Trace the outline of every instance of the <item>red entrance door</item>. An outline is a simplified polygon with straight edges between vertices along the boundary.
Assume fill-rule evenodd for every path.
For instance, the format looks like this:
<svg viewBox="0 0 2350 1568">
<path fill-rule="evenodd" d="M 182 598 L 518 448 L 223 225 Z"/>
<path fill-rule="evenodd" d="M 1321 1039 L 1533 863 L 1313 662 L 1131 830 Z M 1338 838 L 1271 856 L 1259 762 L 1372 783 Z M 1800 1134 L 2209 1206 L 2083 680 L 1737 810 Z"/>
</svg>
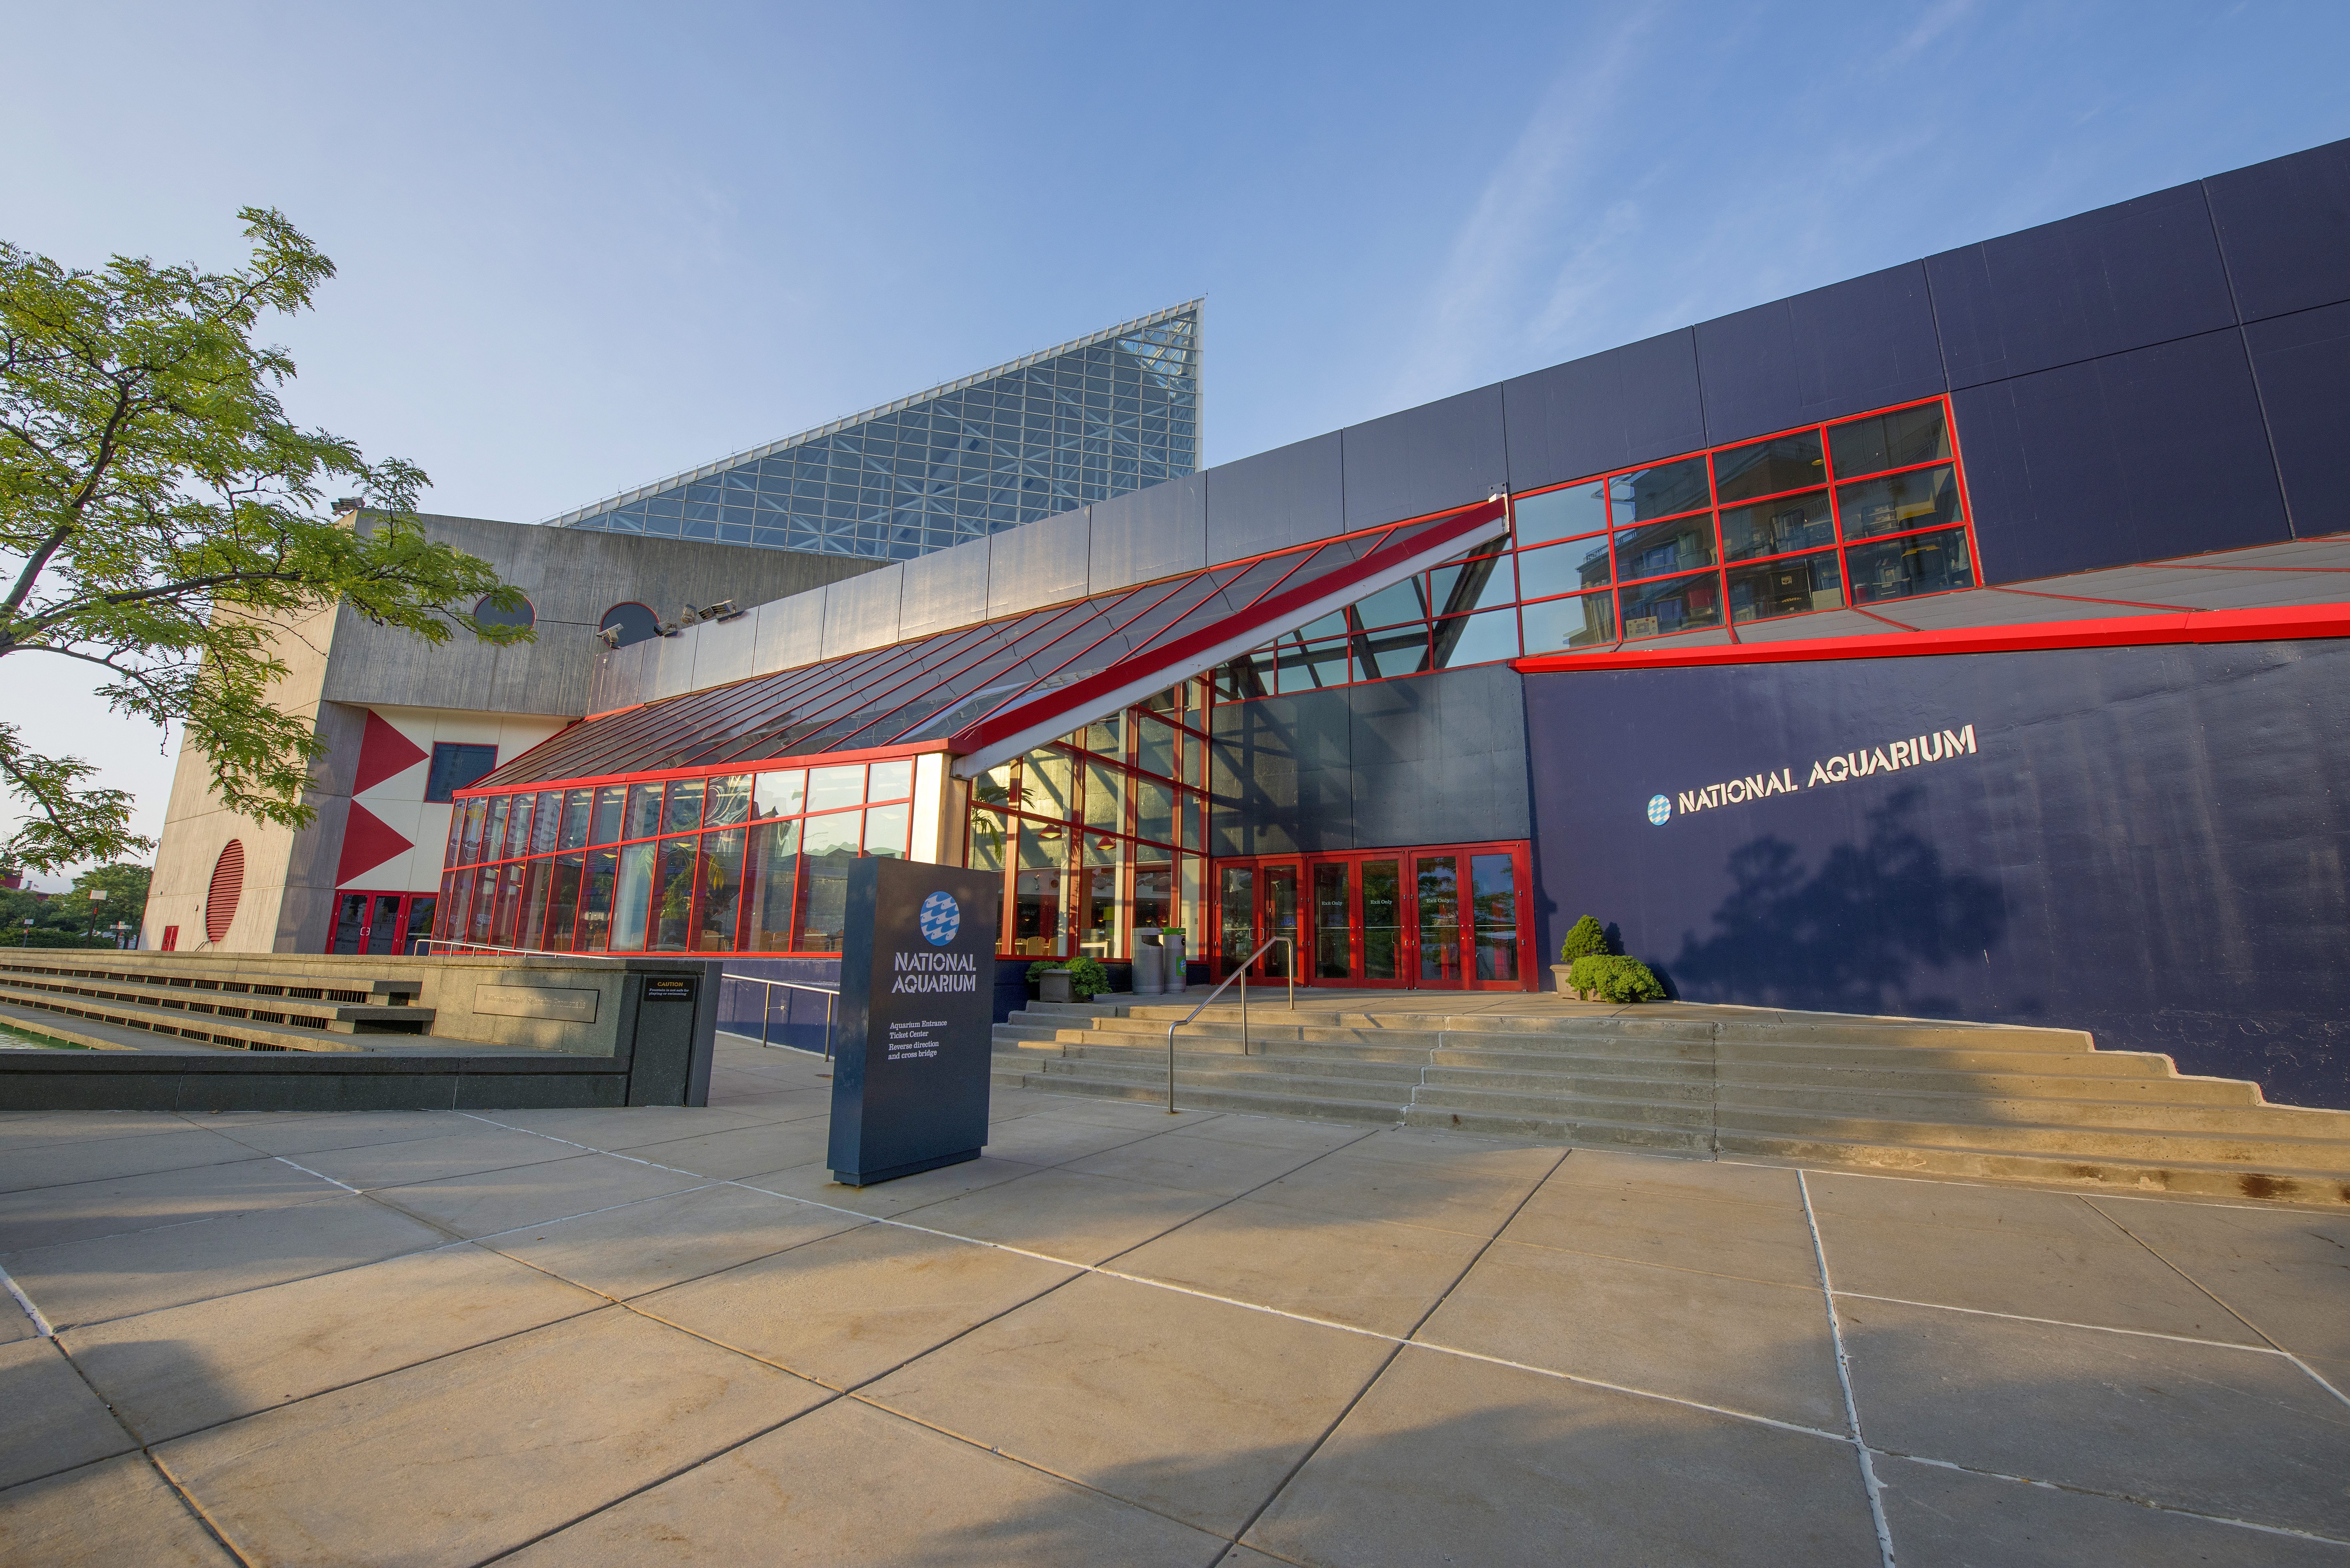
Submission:
<svg viewBox="0 0 2350 1568">
<path fill-rule="evenodd" d="M 1220 976 L 1274 934 L 1295 939 L 1300 983 L 1378 988 L 1529 990 L 1531 914 L 1528 845 L 1503 843 L 1218 862 Z M 1276 947 L 1252 972 L 1278 978 L 1284 950 Z"/>
<path fill-rule="evenodd" d="M 432 933 L 437 894 L 347 892 L 337 895 L 335 921 L 327 952 L 338 954 L 415 954 Z"/>
</svg>

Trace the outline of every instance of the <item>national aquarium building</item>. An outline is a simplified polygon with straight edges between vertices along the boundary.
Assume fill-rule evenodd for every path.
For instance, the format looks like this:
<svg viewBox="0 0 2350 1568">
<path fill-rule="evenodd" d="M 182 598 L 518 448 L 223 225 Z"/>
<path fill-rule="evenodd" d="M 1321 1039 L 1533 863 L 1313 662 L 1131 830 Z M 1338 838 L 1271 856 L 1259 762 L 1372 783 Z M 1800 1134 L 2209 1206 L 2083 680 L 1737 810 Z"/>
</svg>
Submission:
<svg viewBox="0 0 2350 1568">
<path fill-rule="evenodd" d="M 1185 932 L 1197 980 L 1244 962 L 1313 987 L 1506 992 L 1544 988 L 1565 926 L 1592 913 L 1684 1000 L 2083 1027 L 2106 1047 L 2168 1052 L 2185 1072 L 2257 1079 L 2275 1101 L 2350 1106 L 2345 859 L 2350 739 L 2350 141 L 2237 171 L 1752 308 L 1216 467 L 1154 479 L 1152 441 L 1186 419 L 1139 351 L 1128 372 L 1032 388 L 879 437 L 754 452 L 567 522 L 882 557 L 887 566 L 598 653 L 583 717 L 457 794 L 434 928 L 445 941 L 557 951 L 712 953 L 732 971 L 820 980 L 841 946 L 846 867 L 870 855 L 966 866 L 1000 890 L 999 1012 L 1017 1004 L 1035 961 L 1096 956 L 1121 976 L 1142 932 Z M 1055 480 L 986 455 L 1007 428 L 1045 435 L 1097 397 L 1132 422 Z M 978 525 L 942 518 L 941 496 L 991 508 Z"/>
</svg>

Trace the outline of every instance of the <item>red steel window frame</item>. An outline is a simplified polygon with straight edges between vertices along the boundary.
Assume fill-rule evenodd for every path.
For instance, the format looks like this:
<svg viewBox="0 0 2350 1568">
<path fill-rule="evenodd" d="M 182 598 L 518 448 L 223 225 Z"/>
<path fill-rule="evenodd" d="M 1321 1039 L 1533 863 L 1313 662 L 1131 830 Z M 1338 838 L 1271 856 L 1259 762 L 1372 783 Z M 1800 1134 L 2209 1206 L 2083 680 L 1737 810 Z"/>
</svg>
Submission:
<svg viewBox="0 0 2350 1568">
<path fill-rule="evenodd" d="M 1209 866 L 1210 883 L 1202 894 L 1207 939 L 1202 954 L 1217 980 L 1232 973 L 1236 956 L 1225 951 L 1221 888 L 1225 870 L 1294 867 L 1296 873 L 1295 983 L 1340 990 L 1460 992 L 1539 992 L 1543 961 L 1534 945 L 1535 923 L 1531 840 L 1505 840 L 1215 857 Z M 1519 975 L 1511 981 L 1478 981 L 1471 977 L 1452 985 L 1421 985 L 1419 979 L 1421 924 L 1417 917 L 1418 891 L 1411 882 L 1416 859 L 1452 855 L 1462 862 L 1461 875 L 1474 856 L 1510 856 L 1515 886 L 1515 923 Z M 1362 976 L 1362 927 L 1351 927 L 1350 961 L 1358 972 L 1346 979 L 1324 979 L 1315 974 L 1317 951 L 1312 867 L 1344 863 L 1352 869 L 1348 897 L 1351 909 L 1359 910 L 1363 899 L 1359 867 L 1364 862 L 1399 861 L 1400 919 L 1398 967 L 1404 976 L 1394 980 L 1374 980 Z M 1473 888 L 1463 888 L 1458 898 L 1470 944 L 1474 943 Z M 1252 942 L 1263 940 L 1263 883 L 1253 887 Z M 1279 981 L 1282 977 L 1263 960 L 1250 971 L 1252 980 Z"/>
<path fill-rule="evenodd" d="M 619 950 L 623 954 L 680 952 L 715 956 L 825 956 L 794 950 L 754 952 L 743 947 L 748 918 L 747 876 L 738 881 L 731 946 L 698 947 L 707 893 L 705 840 L 710 834 L 743 833 L 747 855 L 750 827 L 857 815 L 858 858 L 872 855 L 869 816 L 873 812 L 901 808 L 905 819 L 896 845 L 899 858 L 910 854 L 918 757 L 940 749 L 927 745 L 830 756 L 797 757 L 609 775 L 486 791 L 457 800 L 433 932 L 436 940 L 466 946 L 513 948 L 536 929 L 543 944 L 525 950 L 574 951 L 587 930 L 586 887 L 595 855 L 650 846 L 657 873 L 663 843 L 691 837 L 696 857 L 689 873 L 694 895 L 687 913 L 683 947 L 655 947 L 662 890 L 658 875 L 648 895 L 644 947 Z M 811 811 L 804 775 L 798 811 L 755 816 L 757 776 L 860 768 L 860 799 L 855 804 Z M 672 784 L 745 777 L 752 795 L 741 822 L 665 831 Z M 574 791 L 587 794 L 588 826 L 582 844 L 562 846 L 558 815 L 555 831 L 542 833 L 535 805 L 537 796 L 551 796 L 559 814 Z M 568 889 L 572 925 L 563 949 L 542 945 L 554 935 L 544 923 L 559 900 L 556 873 L 561 860 L 574 856 L 581 862 L 580 883 Z M 621 790 L 619 837 L 596 843 L 593 821 L 598 793 L 610 787 Z M 653 833 L 630 833 L 628 811 L 636 786 L 660 785 Z M 874 796 L 874 768 L 906 763 L 905 793 Z M 801 929 L 810 879 L 796 876 L 790 929 L 795 938 Z M 526 867 L 538 867 L 536 912 L 520 905 Z M 493 821 L 504 821 L 504 830 L 494 845 L 484 842 Z"/>
<path fill-rule="evenodd" d="M 1422 661 L 1418 670 L 1366 673 L 1382 640 L 1390 651 L 1405 643 L 1413 620 L 1371 622 L 1354 606 L 1313 626 L 1295 629 L 1211 672 L 1218 701 L 1242 701 L 1462 666 L 1438 663 L 1434 640 L 1445 627 L 1474 616 L 1511 616 L 1516 628 L 1516 651 L 1480 662 L 1607 650 L 1697 630 L 1723 630 L 1734 643 L 1742 627 L 1842 608 L 1873 616 L 1870 607 L 1900 601 L 1855 599 L 1851 555 L 1856 550 L 1954 531 L 1963 534 L 1971 583 L 1900 597 L 1904 600 L 1980 588 L 1980 547 L 1962 448 L 1950 397 L 1939 394 L 1730 441 L 1511 493 L 1511 534 L 1497 547 L 1489 543 L 1433 571 L 1418 574 Z M 1601 526 L 1529 543 L 1523 538 L 1516 509 L 1531 498 L 1596 485 L 1605 493 L 1617 479 L 1697 458 L 1707 464 L 1704 504 L 1660 518 L 1616 521 L 1612 496 L 1604 502 Z M 1960 516 L 1956 521 L 1854 537 L 1846 532 L 1844 491 L 1855 483 L 1944 467 L 1953 472 Z M 1940 408 L 1950 455 L 1846 475 L 1836 472 L 1831 431 L 1928 405 Z M 1838 606 L 1741 620 L 1731 618 L 1727 575 L 1825 554 L 1835 556 L 1841 602 Z M 1729 561 L 1723 559 L 1722 512 L 1818 493 L 1826 495 L 1834 536 L 1827 542 Z M 1717 458 L 1724 454 L 1808 433 L 1820 441 L 1822 474 L 1817 483 L 1723 502 Z M 1627 637 L 1623 590 L 1708 576 L 1721 618 L 1708 625 Z M 1635 576 L 1627 574 L 1617 550 L 1632 530 L 1684 519 L 1704 519 L 1711 542 L 1711 564 Z M 1527 609 L 1603 595 L 1613 638 L 1566 648 L 1528 650 Z M 1529 596 L 1519 574 L 1522 560 L 1541 552 L 1596 542 L 1607 548 L 1610 574 L 1606 584 Z M 1430 595 L 1435 580 L 1461 563 L 1489 553 L 1498 558 L 1492 578 L 1504 578 L 1507 598 L 1496 600 L 1490 581 L 1474 605 L 1447 615 Z M 1263 690 L 1243 690 L 1243 664 L 1251 667 L 1245 679 Z"/>
</svg>

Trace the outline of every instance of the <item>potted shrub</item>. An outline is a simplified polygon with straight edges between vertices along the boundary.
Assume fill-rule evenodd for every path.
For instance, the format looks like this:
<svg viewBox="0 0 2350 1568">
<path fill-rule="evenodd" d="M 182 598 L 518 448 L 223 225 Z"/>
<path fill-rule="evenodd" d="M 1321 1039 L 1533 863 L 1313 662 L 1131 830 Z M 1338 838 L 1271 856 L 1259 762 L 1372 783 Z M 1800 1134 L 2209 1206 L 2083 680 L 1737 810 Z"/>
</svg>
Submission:
<svg viewBox="0 0 2350 1568">
<path fill-rule="evenodd" d="M 1110 989 L 1108 971 L 1098 961 L 1087 956 L 1062 963 L 1044 960 L 1031 965 L 1027 977 L 1038 984 L 1040 1002 L 1088 1002 Z"/>
<path fill-rule="evenodd" d="M 1580 918 L 1570 929 L 1562 944 L 1559 965 L 1554 971 L 1557 989 L 1563 993 L 1572 992 L 1581 1001 L 1589 984 L 1588 970 L 1583 981 L 1574 978 L 1577 961 L 1591 957 L 1607 955 L 1608 947 L 1605 929 L 1594 916 L 1586 915 Z"/>
</svg>

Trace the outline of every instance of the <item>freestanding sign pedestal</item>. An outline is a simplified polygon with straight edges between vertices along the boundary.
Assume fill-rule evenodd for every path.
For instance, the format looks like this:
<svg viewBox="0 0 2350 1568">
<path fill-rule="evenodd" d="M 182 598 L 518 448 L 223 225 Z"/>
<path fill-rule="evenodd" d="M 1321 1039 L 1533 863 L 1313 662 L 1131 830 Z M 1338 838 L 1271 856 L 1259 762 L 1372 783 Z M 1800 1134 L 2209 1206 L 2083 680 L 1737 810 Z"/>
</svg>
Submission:
<svg viewBox="0 0 2350 1568">
<path fill-rule="evenodd" d="M 1000 877 L 949 867 L 872 857 L 855 861 L 848 877 L 827 1161 L 837 1182 L 861 1187 L 977 1158 L 987 1140 L 993 991 Z"/>
</svg>

